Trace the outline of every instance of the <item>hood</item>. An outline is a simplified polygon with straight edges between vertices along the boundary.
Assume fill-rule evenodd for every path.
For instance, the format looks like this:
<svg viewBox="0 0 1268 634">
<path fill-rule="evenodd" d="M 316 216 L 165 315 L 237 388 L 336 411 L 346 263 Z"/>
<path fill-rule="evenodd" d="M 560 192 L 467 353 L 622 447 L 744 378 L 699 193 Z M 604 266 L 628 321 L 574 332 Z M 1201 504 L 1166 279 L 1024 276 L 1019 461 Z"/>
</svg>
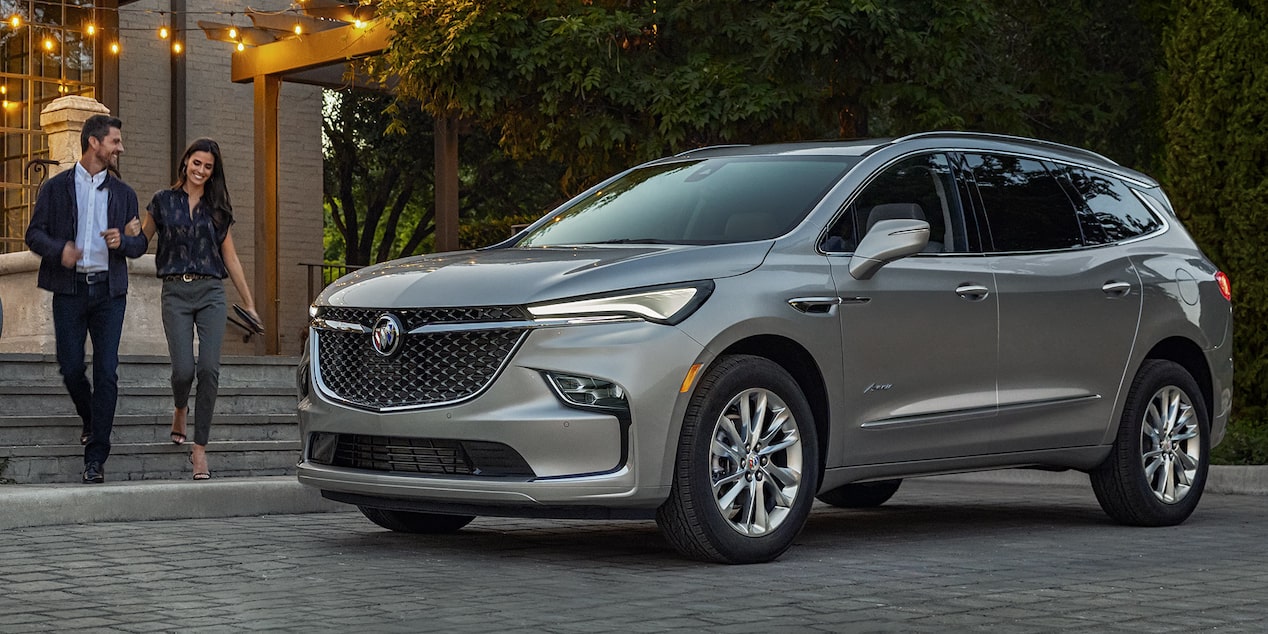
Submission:
<svg viewBox="0 0 1268 634">
<path fill-rule="evenodd" d="M 743 274 L 759 266 L 774 241 L 716 245 L 640 245 L 516 248 L 454 252 L 406 258 L 366 267 L 339 279 L 322 292 L 316 302 L 321 305 L 363 307 L 440 307 L 497 305 L 518 305 L 648 286 L 722 278 Z"/>
</svg>

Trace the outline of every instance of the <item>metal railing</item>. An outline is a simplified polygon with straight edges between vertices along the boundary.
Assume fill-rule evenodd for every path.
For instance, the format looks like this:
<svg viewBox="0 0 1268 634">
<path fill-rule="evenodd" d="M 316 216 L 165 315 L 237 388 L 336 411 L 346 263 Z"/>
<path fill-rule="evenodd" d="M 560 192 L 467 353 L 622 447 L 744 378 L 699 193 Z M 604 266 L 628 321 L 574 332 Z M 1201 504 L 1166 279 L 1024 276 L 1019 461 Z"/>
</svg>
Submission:
<svg viewBox="0 0 1268 634">
<path fill-rule="evenodd" d="M 351 271 L 361 268 L 363 266 L 323 262 L 318 263 L 306 262 L 299 262 L 300 266 L 306 267 L 306 275 L 309 304 L 313 301 L 322 289 L 340 277 Z"/>
</svg>

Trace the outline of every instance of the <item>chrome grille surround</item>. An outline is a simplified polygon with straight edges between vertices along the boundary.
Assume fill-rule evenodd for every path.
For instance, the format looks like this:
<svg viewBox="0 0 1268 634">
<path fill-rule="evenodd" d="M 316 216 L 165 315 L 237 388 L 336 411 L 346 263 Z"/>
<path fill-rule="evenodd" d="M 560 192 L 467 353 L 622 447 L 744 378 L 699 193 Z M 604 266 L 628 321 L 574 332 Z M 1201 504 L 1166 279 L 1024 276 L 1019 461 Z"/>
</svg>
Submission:
<svg viewBox="0 0 1268 634">
<path fill-rule="evenodd" d="M 387 309 L 365 308 L 320 307 L 313 320 L 315 382 L 325 396 L 351 406 L 372 411 L 392 411 L 450 405 L 473 398 L 486 389 L 505 366 L 532 326 L 523 309 L 515 306 Z M 384 357 L 375 351 L 371 341 L 374 324 L 385 312 L 399 317 L 405 331 L 400 347 L 392 356 Z"/>
</svg>

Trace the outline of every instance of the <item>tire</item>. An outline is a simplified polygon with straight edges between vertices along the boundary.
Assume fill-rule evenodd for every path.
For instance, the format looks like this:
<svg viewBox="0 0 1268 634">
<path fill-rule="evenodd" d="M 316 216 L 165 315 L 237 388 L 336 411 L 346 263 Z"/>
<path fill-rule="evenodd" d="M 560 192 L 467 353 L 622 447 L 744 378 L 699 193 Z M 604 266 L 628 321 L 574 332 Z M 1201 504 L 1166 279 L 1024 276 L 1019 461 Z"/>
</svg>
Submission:
<svg viewBox="0 0 1268 634">
<path fill-rule="evenodd" d="M 819 474 L 819 452 L 815 427 L 808 403 L 793 378 L 782 367 L 762 357 L 737 355 L 723 357 L 701 380 L 687 408 L 679 440 L 670 497 L 657 511 L 657 523 L 669 542 L 685 556 L 706 561 L 735 564 L 772 561 L 788 549 L 803 526 L 811 508 Z"/>
<path fill-rule="evenodd" d="M 474 520 L 475 516 L 441 514 L 401 511 L 358 506 L 358 508 L 364 516 L 377 525 L 391 531 L 416 534 L 444 534 L 458 531 Z"/>
<path fill-rule="evenodd" d="M 902 483 L 901 478 L 881 481 L 847 484 L 828 491 L 821 492 L 816 498 L 831 506 L 842 508 L 871 508 L 880 506 L 890 499 L 896 492 Z"/>
<path fill-rule="evenodd" d="M 1203 492 L 1209 468 L 1209 417 L 1197 383 L 1184 368 L 1170 361 L 1147 360 L 1133 380 L 1113 447 L 1105 462 L 1090 474 L 1091 483 L 1101 508 L 1113 519 L 1123 524 L 1139 526 L 1171 526 L 1183 522 L 1195 509 Z"/>
</svg>

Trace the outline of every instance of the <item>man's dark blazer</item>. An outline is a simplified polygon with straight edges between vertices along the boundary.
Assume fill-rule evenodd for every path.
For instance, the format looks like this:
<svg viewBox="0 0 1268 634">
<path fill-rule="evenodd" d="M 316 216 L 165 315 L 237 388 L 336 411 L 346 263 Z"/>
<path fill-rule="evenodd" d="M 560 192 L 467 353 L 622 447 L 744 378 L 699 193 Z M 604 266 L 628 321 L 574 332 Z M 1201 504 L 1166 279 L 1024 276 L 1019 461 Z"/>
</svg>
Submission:
<svg viewBox="0 0 1268 634">
<path fill-rule="evenodd" d="M 76 289 L 76 270 L 62 266 L 61 259 L 66 242 L 75 242 L 78 219 L 77 198 L 74 179 L 76 168 L 72 167 L 48 179 L 40 189 L 25 238 L 30 250 L 42 258 L 37 283 L 39 287 L 57 293 L 74 293 Z M 104 181 L 98 188 L 108 191 L 107 214 L 107 227 L 119 229 L 121 234 L 120 248 L 108 250 L 108 280 L 111 297 L 127 293 L 128 279 L 126 258 L 136 258 L 146 253 L 148 241 L 143 232 L 136 236 L 122 235 L 127 223 L 139 216 L 138 199 L 133 189 L 108 171 Z M 101 239 L 92 235 L 89 239 Z"/>
</svg>

